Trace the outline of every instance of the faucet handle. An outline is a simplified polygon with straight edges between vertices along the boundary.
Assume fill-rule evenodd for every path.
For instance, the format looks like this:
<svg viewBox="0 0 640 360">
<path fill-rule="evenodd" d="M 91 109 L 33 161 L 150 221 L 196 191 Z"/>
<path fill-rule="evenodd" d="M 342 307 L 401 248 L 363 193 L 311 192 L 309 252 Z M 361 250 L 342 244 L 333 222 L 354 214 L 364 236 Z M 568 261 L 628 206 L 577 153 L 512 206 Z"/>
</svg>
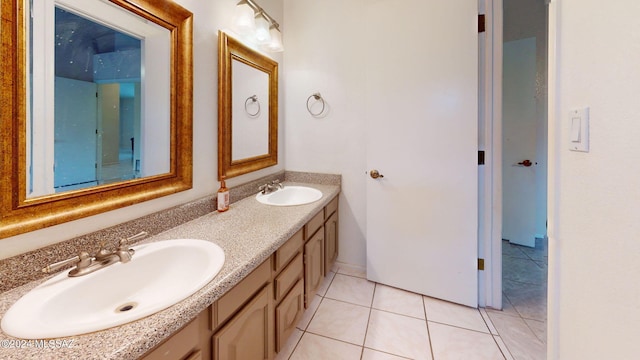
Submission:
<svg viewBox="0 0 640 360">
<path fill-rule="evenodd" d="M 123 247 L 126 243 L 134 242 L 140 240 L 145 237 L 148 236 L 148 232 L 144 231 L 141 232 L 128 238 L 124 238 L 119 241 L 119 248 Z"/>
<path fill-rule="evenodd" d="M 266 194 L 268 189 L 269 189 L 269 184 L 264 184 L 260 186 L 259 187 L 259 192 L 263 193 L 261 194 Z"/>
<path fill-rule="evenodd" d="M 58 270 L 66 266 L 71 264 L 75 264 L 77 268 L 85 267 L 91 264 L 91 256 L 86 252 L 80 252 L 79 255 L 62 261 L 51 264 L 42 269 L 42 272 L 49 274 Z"/>
</svg>

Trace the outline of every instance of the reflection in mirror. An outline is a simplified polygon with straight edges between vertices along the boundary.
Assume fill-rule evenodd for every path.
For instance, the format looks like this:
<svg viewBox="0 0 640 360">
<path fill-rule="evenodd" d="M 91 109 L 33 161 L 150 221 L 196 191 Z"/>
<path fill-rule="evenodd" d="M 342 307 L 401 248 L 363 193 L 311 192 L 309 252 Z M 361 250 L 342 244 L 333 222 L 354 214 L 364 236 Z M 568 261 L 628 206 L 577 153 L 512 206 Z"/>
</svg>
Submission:
<svg viewBox="0 0 640 360">
<path fill-rule="evenodd" d="M 218 92 L 218 176 L 229 178 L 254 171 L 277 164 L 278 130 L 278 64 L 273 60 L 244 45 L 220 30 L 219 34 Z"/>
<path fill-rule="evenodd" d="M 192 122 L 193 14 L 172 0 L 1 0 L 0 7 L 2 18 L 0 25 L 0 122 L 0 220 L 0 239 L 120 208 L 192 188 Z"/>
<path fill-rule="evenodd" d="M 110 6 L 96 0 L 49 0 L 34 4 L 29 33 L 30 89 L 30 106 L 27 134 L 29 141 L 27 164 L 27 197 L 34 197 L 90 187 L 169 172 L 169 132 L 170 34 L 168 30 L 127 12 L 122 8 Z M 155 133 L 153 141 L 145 144 L 147 130 Z M 47 70 L 50 65 L 50 59 L 54 59 L 53 73 Z M 153 59 L 156 64 L 152 67 L 144 58 Z M 47 96 L 52 93 L 54 100 L 52 104 Z M 123 27 L 123 18 L 130 23 Z M 148 109 L 151 102 L 155 110 Z M 51 25 L 54 31 L 48 31 Z"/>
<path fill-rule="evenodd" d="M 269 78 L 268 74 L 235 59 L 232 62 L 232 127 L 232 162 L 269 153 Z"/>
</svg>

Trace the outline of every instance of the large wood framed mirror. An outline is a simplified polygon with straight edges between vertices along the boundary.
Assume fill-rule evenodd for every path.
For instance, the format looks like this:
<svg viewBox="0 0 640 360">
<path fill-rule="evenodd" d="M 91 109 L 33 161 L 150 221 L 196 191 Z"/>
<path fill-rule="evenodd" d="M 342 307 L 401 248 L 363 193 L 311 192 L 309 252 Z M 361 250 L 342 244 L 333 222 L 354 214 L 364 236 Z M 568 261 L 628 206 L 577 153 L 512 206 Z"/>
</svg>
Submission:
<svg viewBox="0 0 640 360">
<path fill-rule="evenodd" d="M 230 178 L 277 164 L 278 156 L 278 63 L 250 48 L 219 30 L 218 97 L 218 177 Z"/>
<path fill-rule="evenodd" d="M 2 0 L 0 11 L 2 15 L 0 62 L 2 68 L 0 122 L 1 139 L 0 188 L 0 239 L 96 214 L 189 189 L 192 185 L 192 13 L 170 0 Z"/>
</svg>

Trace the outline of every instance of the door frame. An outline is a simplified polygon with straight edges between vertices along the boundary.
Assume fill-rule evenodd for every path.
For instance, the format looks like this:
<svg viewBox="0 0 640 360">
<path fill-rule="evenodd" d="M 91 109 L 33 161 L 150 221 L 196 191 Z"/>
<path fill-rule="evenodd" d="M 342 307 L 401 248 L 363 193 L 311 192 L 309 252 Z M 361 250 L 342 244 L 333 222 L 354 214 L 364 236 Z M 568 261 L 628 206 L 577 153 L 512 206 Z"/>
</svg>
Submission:
<svg viewBox="0 0 640 360">
<path fill-rule="evenodd" d="M 479 134 L 484 140 L 485 159 L 485 164 L 479 177 L 479 211 L 478 256 L 484 260 L 484 271 L 479 271 L 479 279 L 478 300 L 480 306 L 498 309 L 502 309 L 502 147 L 502 80 L 503 0 L 480 0 L 479 9 L 483 4 L 486 24 L 486 32 L 484 44 L 484 68 L 483 72 L 485 80 L 483 88 L 479 88 L 479 101 L 483 102 L 484 111 L 480 115 L 479 119 L 483 122 L 479 128 L 484 130 L 483 134 Z"/>
<path fill-rule="evenodd" d="M 486 231 L 479 233 L 479 249 L 485 249 L 479 252 L 479 256 L 485 256 L 485 270 L 479 274 L 479 303 L 483 306 L 502 309 L 502 259 L 501 255 L 502 187 L 501 181 L 502 175 L 501 166 L 492 166 L 501 164 L 502 142 L 501 144 L 502 106 L 502 46 L 493 46 L 502 43 L 503 9 L 503 0 L 480 0 L 485 2 L 486 32 L 486 64 L 484 73 L 487 79 L 482 96 L 485 104 L 484 119 L 486 145 L 489 156 L 485 157 L 486 167 L 483 178 L 485 185 L 478 194 L 488 199 L 480 210 L 479 219 L 486 227 Z M 559 166 L 557 141 L 560 131 L 556 121 L 557 69 L 557 56 L 558 0 L 544 0 L 547 7 L 548 28 L 547 41 L 547 82 L 548 86 L 547 107 L 548 138 L 547 169 L 547 217 L 548 221 L 547 232 L 548 243 L 547 308 L 547 357 L 551 359 L 558 358 L 558 320 L 559 308 L 557 298 L 559 293 L 556 274 L 558 267 L 555 254 L 559 250 L 554 240 L 558 222 L 556 205 L 557 193 L 556 183 L 553 181 L 557 176 Z"/>
</svg>

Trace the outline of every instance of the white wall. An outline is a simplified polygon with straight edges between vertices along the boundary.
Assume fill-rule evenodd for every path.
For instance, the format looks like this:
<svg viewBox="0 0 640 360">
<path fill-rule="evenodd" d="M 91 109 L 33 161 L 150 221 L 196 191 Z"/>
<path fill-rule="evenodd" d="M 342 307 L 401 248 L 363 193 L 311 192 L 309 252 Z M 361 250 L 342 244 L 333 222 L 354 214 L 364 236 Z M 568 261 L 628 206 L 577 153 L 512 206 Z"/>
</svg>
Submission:
<svg viewBox="0 0 640 360">
<path fill-rule="evenodd" d="M 187 191 L 113 211 L 40 230 L 0 240 L 0 259 L 9 257 L 111 226 L 212 194 L 219 186 L 217 178 L 217 33 L 219 29 L 230 28 L 234 10 L 237 0 L 216 0 L 212 1 L 190 0 L 173 0 L 195 14 L 193 24 L 193 49 L 194 61 L 193 86 L 194 90 L 193 109 L 193 188 Z M 258 178 L 285 169 L 282 145 L 279 152 L 279 165 L 228 180 L 227 185 L 231 186 Z M 259 0 L 259 4 L 284 27 L 282 0 Z M 279 117 L 280 125 L 284 123 L 283 117 L 284 109 L 283 93 L 281 84 L 279 97 L 280 101 Z M 277 62 L 282 63 L 282 53 L 271 54 Z M 280 126 L 279 137 L 284 138 L 284 126 Z M 282 85 L 282 70 L 279 77 Z"/>
<path fill-rule="evenodd" d="M 287 28 L 296 31 L 284 31 L 286 104 L 285 109 L 286 126 L 285 133 L 285 161 L 287 170 L 332 173 L 342 174 L 342 193 L 340 197 L 340 248 L 339 261 L 365 266 L 365 221 L 366 215 L 365 176 L 365 141 L 366 123 L 363 106 L 364 63 L 362 57 L 364 53 L 364 18 L 362 14 L 365 0 L 284 0 L 284 16 Z M 309 96 L 319 91 L 329 107 L 328 113 L 323 118 L 313 118 L 306 109 L 306 102 Z"/>
<path fill-rule="evenodd" d="M 550 162 L 550 216 L 549 359 L 636 359 L 640 353 L 640 283 L 638 279 L 640 272 L 640 172 L 637 165 L 640 152 L 640 117 L 637 107 L 640 90 L 640 24 L 637 20 L 640 13 L 640 1 L 552 0 L 550 34 L 558 33 L 555 66 L 550 62 L 550 75 L 558 79 L 550 84 Z M 569 121 L 568 114 L 571 109 L 590 106 L 590 153 L 568 151 Z"/>
</svg>

